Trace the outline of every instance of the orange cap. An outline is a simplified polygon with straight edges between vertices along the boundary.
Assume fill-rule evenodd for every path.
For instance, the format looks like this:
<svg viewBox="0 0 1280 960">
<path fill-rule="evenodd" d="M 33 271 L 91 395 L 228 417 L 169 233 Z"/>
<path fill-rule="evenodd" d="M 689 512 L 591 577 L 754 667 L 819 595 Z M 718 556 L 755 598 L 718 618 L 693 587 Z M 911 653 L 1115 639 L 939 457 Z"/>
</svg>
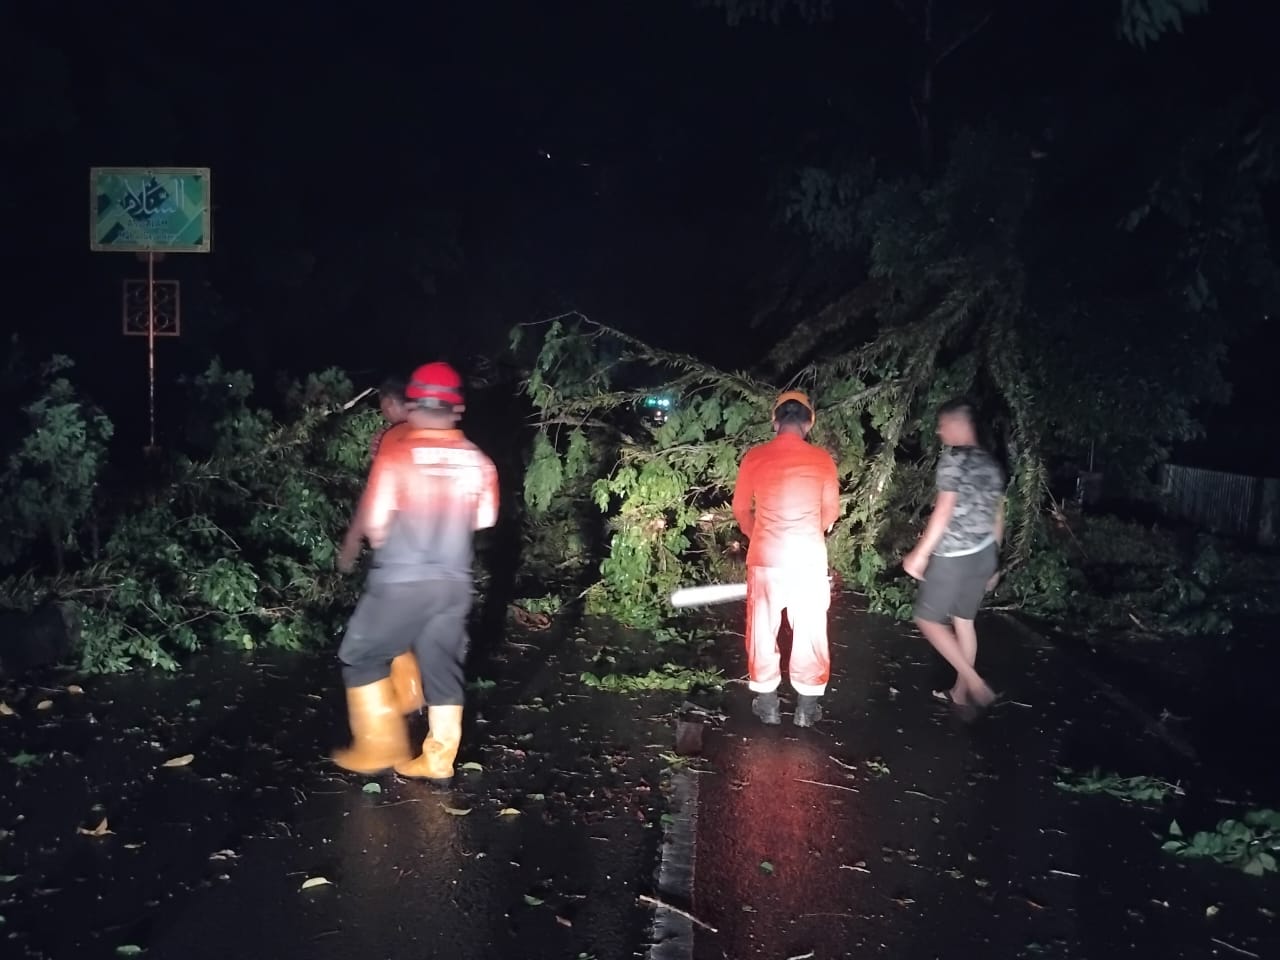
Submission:
<svg viewBox="0 0 1280 960">
<path fill-rule="evenodd" d="M 816 413 L 812 404 L 807 394 L 800 391 L 792 390 L 781 393 L 776 399 L 772 409 L 772 413 L 776 414 L 778 408 L 788 401 L 796 401 L 805 407 L 809 412 L 811 421 L 816 419 Z"/>
</svg>

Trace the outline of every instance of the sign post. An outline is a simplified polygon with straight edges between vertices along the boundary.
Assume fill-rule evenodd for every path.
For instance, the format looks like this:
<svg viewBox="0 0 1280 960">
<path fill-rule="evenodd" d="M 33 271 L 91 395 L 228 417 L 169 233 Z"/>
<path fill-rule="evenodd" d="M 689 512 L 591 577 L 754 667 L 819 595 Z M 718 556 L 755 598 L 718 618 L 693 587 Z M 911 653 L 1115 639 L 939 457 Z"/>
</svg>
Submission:
<svg viewBox="0 0 1280 960">
<path fill-rule="evenodd" d="M 90 249 L 97 252 L 133 252 L 147 263 L 145 286 L 145 328 L 140 323 L 138 281 L 125 281 L 123 304 L 123 334 L 147 336 L 149 451 L 156 450 L 155 384 L 156 336 L 179 336 L 179 281 L 156 281 L 154 265 L 168 253 L 210 253 L 212 237 L 209 168 L 191 167 L 95 167 L 90 170 Z"/>
</svg>

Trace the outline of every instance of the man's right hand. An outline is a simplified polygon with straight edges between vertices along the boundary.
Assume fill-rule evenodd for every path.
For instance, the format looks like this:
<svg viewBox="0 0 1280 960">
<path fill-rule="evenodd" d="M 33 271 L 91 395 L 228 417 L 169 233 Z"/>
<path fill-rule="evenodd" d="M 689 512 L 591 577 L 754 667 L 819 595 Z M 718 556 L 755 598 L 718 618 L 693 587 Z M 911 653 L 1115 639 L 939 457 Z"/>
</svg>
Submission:
<svg viewBox="0 0 1280 960">
<path fill-rule="evenodd" d="M 904 557 L 902 564 L 904 571 L 913 578 L 919 580 L 923 580 L 924 578 L 928 562 L 926 557 L 920 553 L 918 548 L 913 550 Z"/>
<path fill-rule="evenodd" d="M 354 569 L 360 553 L 360 539 L 348 537 L 343 542 L 337 555 L 337 569 L 344 574 L 350 574 Z"/>
</svg>

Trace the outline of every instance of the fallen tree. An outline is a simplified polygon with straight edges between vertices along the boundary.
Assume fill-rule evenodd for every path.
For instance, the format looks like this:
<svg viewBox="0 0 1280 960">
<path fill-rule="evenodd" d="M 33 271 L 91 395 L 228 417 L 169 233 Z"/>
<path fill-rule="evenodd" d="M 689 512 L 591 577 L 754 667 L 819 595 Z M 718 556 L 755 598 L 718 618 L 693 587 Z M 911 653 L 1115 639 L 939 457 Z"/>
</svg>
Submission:
<svg viewBox="0 0 1280 960">
<path fill-rule="evenodd" d="M 589 591 L 590 608 L 635 625 L 651 625 L 666 617 L 666 596 L 679 584 L 734 576 L 742 555 L 728 507 L 737 465 L 747 447 L 768 437 L 769 404 L 784 387 L 809 390 L 820 411 L 812 439 L 832 452 L 840 471 L 843 513 L 831 538 L 832 564 L 846 581 L 867 592 L 874 610 L 905 616 L 912 592 L 897 566 L 918 532 L 933 496 L 934 410 L 945 400 L 964 394 L 977 402 L 990 444 L 1009 474 L 1005 594 L 1049 613 L 1063 608 L 1069 597 L 1068 551 L 1052 541 L 1047 521 L 1048 461 L 1080 462 L 1097 441 L 1112 473 L 1137 490 L 1172 443 L 1200 435 L 1199 411 L 1227 394 L 1222 372 L 1226 324 L 1208 322 L 1221 308 L 1204 290 L 1229 286 L 1230 271 L 1202 274 L 1232 249 L 1252 263 L 1266 246 L 1238 208 L 1207 202 L 1187 206 L 1180 221 L 1158 227 L 1173 238 L 1212 225 L 1223 249 L 1194 257 L 1192 281 L 1182 245 L 1169 255 L 1167 285 L 1146 285 L 1141 297 L 1111 275 L 1093 284 L 1081 279 L 1103 259 L 1134 257 L 1152 243 L 1134 232 L 1155 208 L 1150 201 L 1119 222 L 1078 224 L 1096 234 L 1094 247 L 1073 259 L 1036 229 L 1034 243 L 1023 233 L 1046 214 L 1025 142 L 991 128 L 961 132 L 939 177 L 877 180 L 871 168 L 841 178 L 820 170 L 803 170 L 786 213 L 818 242 L 844 252 L 856 281 L 824 308 L 801 318 L 781 317 L 775 341 L 752 371 L 725 371 L 688 355 L 667 351 L 576 314 L 516 330 L 515 346 L 528 350 L 526 393 L 537 412 L 535 441 L 524 486 L 534 522 L 560 512 L 555 536 L 572 529 L 579 543 L 591 539 L 580 509 L 588 493 L 608 525 L 599 579 Z M 1179 197 L 1222 184 L 1249 198 L 1273 176 L 1258 143 L 1272 143 L 1271 131 L 1227 116 L 1222 151 L 1255 159 L 1231 165 L 1216 155 L 1185 163 Z M 676 402 L 664 424 L 649 428 L 633 415 L 636 404 L 657 393 Z M 1273 273 L 1257 270 L 1259 297 L 1272 288 Z"/>
<path fill-rule="evenodd" d="M 538 431 L 526 480 L 526 498 L 535 517 L 573 484 L 590 483 L 595 505 L 611 519 L 608 550 L 590 598 L 592 608 L 633 624 L 652 624 L 664 616 L 666 596 L 679 583 L 720 577 L 737 556 L 728 504 L 738 462 L 747 447 L 768 437 L 770 403 L 782 388 L 808 389 L 820 410 L 812 439 L 832 452 L 841 477 L 843 514 L 831 538 L 831 562 L 842 576 L 868 593 L 873 609 L 902 616 L 909 609 L 910 589 L 893 571 L 915 535 L 931 494 L 934 412 L 940 402 L 960 394 L 973 395 L 999 417 L 1009 469 L 1010 568 L 1028 571 L 1043 527 L 1041 507 L 1047 483 L 1033 365 L 1025 347 L 1025 269 L 1016 249 L 1023 217 L 1032 199 L 1031 175 L 1006 137 L 972 130 L 957 140 L 947 171 L 931 186 L 911 180 L 885 182 L 861 199 L 849 221 L 849 233 L 863 239 L 867 252 L 866 279 L 778 341 L 757 373 L 723 371 L 686 355 L 665 351 L 580 316 L 561 318 L 543 325 L 525 388 L 538 414 Z M 653 431 L 620 428 L 620 418 L 645 396 L 657 392 L 677 399 L 669 420 Z"/>
<path fill-rule="evenodd" d="M 831 537 L 832 564 L 843 577 L 868 592 L 875 610 L 901 615 L 909 608 L 909 587 L 890 573 L 918 527 L 933 478 L 925 455 L 934 407 L 940 398 L 964 390 L 977 368 L 938 364 L 939 345 L 927 350 L 921 344 L 963 325 L 966 318 L 945 304 L 919 322 L 925 333 L 908 337 L 906 328 L 896 328 L 870 346 L 811 363 L 787 383 L 769 383 L 746 374 L 718 370 L 691 357 L 654 348 L 626 334 L 582 317 L 560 318 L 545 324 L 526 390 L 538 414 L 537 432 L 525 481 L 526 503 L 535 520 L 561 501 L 578 502 L 568 491 L 588 489 L 597 509 L 608 517 L 609 535 L 598 582 L 588 591 L 589 609 L 633 625 L 652 626 L 666 617 L 668 594 L 680 584 L 734 576 L 743 554 L 729 506 L 737 465 L 747 447 L 768 438 L 770 403 L 784 386 L 804 386 L 816 398 L 820 413 L 811 439 L 833 453 L 841 479 L 843 513 Z M 1036 429 L 1020 378 L 1012 377 L 1008 394 L 1020 443 L 1010 489 L 1013 569 L 1026 566 L 1040 531 L 1045 472 L 1035 444 Z M 629 415 L 649 395 L 676 398 L 666 423 L 650 428 Z"/>
<path fill-rule="evenodd" d="M 104 484 L 106 419 L 79 398 L 61 372 L 70 364 L 62 360 L 47 368 L 37 398 L 26 407 L 31 429 L 0 478 L 8 518 L 5 566 L 20 571 L 0 582 L 0 605 L 27 611 L 47 602 L 60 605 L 78 627 L 81 666 L 92 672 L 113 672 L 138 663 L 173 670 L 181 655 L 211 644 L 297 648 L 329 641 L 354 602 L 359 580 L 335 572 L 334 548 L 359 493 L 378 412 L 352 406 L 353 385 L 335 370 L 286 385 L 278 415 L 249 406 L 254 384 L 246 374 L 225 371 L 216 363 L 188 386 L 201 397 L 197 408 L 210 417 L 204 457 L 174 456 L 161 483 L 131 495 L 118 483 Z M 43 493 L 57 476 L 57 496 Z M 57 549 L 40 549 L 48 539 Z"/>
</svg>

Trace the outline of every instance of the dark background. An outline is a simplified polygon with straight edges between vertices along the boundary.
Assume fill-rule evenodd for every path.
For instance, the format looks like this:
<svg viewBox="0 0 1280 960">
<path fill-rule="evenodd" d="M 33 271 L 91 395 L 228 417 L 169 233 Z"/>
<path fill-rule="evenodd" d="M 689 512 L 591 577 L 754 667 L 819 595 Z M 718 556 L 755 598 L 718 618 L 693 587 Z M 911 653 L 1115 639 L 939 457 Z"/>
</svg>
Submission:
<svg viewBox="0 0 1280 960">
<path fill-rule="evenodd" d="M 363 385 L 438 356 L 467 367 L 502 350 L 509 326 L 571 309 L 724 365 L 748 365 L 796 319 L 772 308 L 779 289 L 835 290 L 849 267 L 779 222 L 780 185 L 791 168 L 857 150 L 874 156 L 881 171 L 910 171 L 921 164 L 909 99 L 920 52 L 910 24 L 891 0 L 836 2 L 834 20 L 727 23 L 724 12 L 692 1 L 399 4 L 142 3 L 9 5 L 0 17 L 4 71 L 2 245 L 6 314 L 33 361 L 59 350 L 77 359 L 76 380 L 101 403 L 130 442 L 145 431 L 145 342 L 120 336 L 119 283 L 146 273 L 134 256 L 88 252 L 87 183 L 90 165 L 199 165 L 213 168 L 214 254 L 166 258 L 157 275 L 183 281 L 183 335 L 159 347 L 160 402 L 165 423 L 176 422 L 177 376 L 201 371 L 214 355 L 260 379 L 341 364 Z M 935 126 L 940 143 L 961 123 L 991 119 L 1070 161 L 1070 173 L 1049 188 L 1042 229 L 1056 230 L 1054 208 L 1075 216 L 1149 183 L 1154 117 L 1203 115 L 1245 90 L 1270 110 L 1278 89 L 1273 49 L 1280 21 L 1275 5 L 1214 0 L 1211 11 L 1143 51 L 1116 38 L 1117 4 L 1037 0 L 989 4 L 991 22 L 939 70 Z M 1208 416 L 1210 439 L 1179 454 L 1203 465 L 1276 473 L 1270 320 L 1243 325 L 1229 359 L 1234 401 Z M 977 8 L 960 2 L 939 5 L 958 19 Z"/>
</svg>

